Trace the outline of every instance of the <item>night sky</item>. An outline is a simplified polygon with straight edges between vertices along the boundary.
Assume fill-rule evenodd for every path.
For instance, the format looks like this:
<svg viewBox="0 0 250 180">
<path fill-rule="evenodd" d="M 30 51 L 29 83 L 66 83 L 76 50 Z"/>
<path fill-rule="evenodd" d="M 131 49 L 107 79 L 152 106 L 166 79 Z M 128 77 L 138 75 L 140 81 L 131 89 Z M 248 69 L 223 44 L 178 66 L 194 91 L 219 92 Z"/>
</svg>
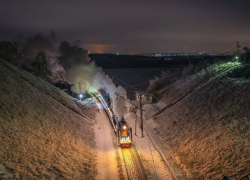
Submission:
<svg viewBox="0 0 250 180">
<path fill-rule="evenodd" d="M 213 50 L 214 52 L 233 51 L 234 49 L 226 49 L 234 45 L 238 41 L 245 46 L 250 46 L 250 0 L 163 0 L 159 1 L 155 0 L 128 0 L 124 1 L 116 0 L 112 1 L 106 0 L 93 1 L 87 0 L 14 0 L 0 0 L 0 41 L 7 40 L 12 40 L 18 36 L 22 35 L 26 37 L 33 36 L 41 32 L 48 34 L 53 30 L 60 41 L 68 41 L 81 40 L 84 48 L 92 52 L 111 52 L 115 53 L 148 52 L 190 52 L 203 51 L 207 52 Z"/>
</svg>

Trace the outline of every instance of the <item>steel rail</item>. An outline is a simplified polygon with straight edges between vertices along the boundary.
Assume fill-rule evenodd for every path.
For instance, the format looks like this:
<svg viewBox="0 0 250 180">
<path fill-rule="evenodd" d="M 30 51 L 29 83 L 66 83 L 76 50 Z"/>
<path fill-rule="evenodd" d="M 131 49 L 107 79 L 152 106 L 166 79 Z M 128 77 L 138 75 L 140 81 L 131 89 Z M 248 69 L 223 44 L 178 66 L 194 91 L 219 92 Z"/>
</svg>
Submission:
<svg viewBox="0 0 250 180">
<path fill-rule="evenodd" d="M 139 156 L 134 146 L 134 144 L 132 147 L 128 148 L 121 148 L 122 153 L 126 169 L 127 173 L 127 176 L 129 180 L 135 179 L 138 180 L 147 180 L 148 178 L 148 177 L 143 166 Z"/>
</svg>

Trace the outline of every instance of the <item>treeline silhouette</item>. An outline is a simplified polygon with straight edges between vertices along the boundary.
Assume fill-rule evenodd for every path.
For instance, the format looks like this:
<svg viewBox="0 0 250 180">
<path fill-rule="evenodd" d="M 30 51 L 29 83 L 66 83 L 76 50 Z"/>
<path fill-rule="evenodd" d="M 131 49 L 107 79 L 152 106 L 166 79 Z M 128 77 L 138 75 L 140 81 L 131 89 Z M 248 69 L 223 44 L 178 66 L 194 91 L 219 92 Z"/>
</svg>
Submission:
<svg viewBox="0 0 250 180">
<path fill-rule="evenodd" d="M 91 61 L 95 61 L 96 65 L 105 69 L 120 68 L 155 68 L 160 67 L 175 66 L 179 66 L 188 65 L 189 63 L 196 64 L 201 61 L 205 60 L 212 61 L 217 58 L 219 58 L 222 60 L 230 58 L 233 58 L 230 56 L 210 56 L 206 55 L 202 56 L 178 56 L 156 57 L 147 56 L 133 55 L 126 55 L 106 54 L 89 54 Z"/>
</svg>

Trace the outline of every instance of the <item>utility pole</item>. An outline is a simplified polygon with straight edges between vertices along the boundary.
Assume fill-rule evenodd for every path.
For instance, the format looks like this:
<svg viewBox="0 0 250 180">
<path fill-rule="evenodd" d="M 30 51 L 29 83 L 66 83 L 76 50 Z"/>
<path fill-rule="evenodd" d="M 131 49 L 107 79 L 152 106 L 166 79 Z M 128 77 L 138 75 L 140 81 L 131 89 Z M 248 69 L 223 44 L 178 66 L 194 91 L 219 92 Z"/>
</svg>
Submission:
<svg viewBox="0 0 250 180">
<path fill-rule="evenodd" d="M 239 48 L 241 47 L 238 41 L 237 42 L 237 55 L 239 55 Z"/>
<path fill-rule="evenodd" d="M 135 119 L 135 134 L 137 137 L 136 133 L 136 129 L 137 121 L 137 115 L 135 110 L 136 121 Z"/>
<path fill-rule="evenodd" d="M 79 88 L 81 94 L 81 83 L 79 81 Z"/>
<path fill-rule="evenodd" d="M 135 121 L 135 134 L 137 137 L 136 133 L 136 129 L 137 125 L 136 127 L 137 123 L 137 109 L 135 108 L 130 111 L 133 112 L 135 116 L 136 120 Z"/>
<path fill-rule="evenodd" d="M 81 100 L 82 95 L 81 92 L 81 83 L 79 81 L 79 87 L 80 93 L 79 97 L 80 95 L 80 102 Z"/>
<path fill-rule="evenodd" d="M 143 123 L 142 110 L 143 112 L 142 107 L 142 96 L 140 93 L 140 106 L 141 120 L 141 134 L 142 132 L 141 137 L 143 138 L 144 137 L 143 134 Z"/>
</svg>

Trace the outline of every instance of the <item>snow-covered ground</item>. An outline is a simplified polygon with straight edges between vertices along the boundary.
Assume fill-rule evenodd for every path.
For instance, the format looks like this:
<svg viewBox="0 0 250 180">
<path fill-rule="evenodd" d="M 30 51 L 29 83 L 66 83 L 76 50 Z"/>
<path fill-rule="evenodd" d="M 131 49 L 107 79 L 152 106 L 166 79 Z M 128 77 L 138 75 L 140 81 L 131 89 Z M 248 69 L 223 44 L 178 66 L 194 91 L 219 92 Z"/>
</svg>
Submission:
<svg viewBox="0 0 250 180">
<path fill-rule="evenodd" d="M 120 162 L 119 154 L 114 132 L 106 115 L 101 104 L 92 102 L 84 103 L 70 97 L 60 90 L 25 71 L 19 69 L 7 63 L 0 65 L 1 75 L 1 82 L 0 117 L 1 127 L 0 136 L 1 140 L 0 153 L 1 157 L 0 162 L 0 177 L 22 179 L 39 179 L 44 177 L 47 179 L 55 179 L 59 177 L 63 179 L 122 179 L 127 176 L 124 173 L 124 163 Z M 134 141 L 137 149 L 147 170 L 151 171 L 151 177 L 156 177 L 160 179 L 172 178 L 173 176 L 154 147 L 145 132 L 144 138 L 134 136 Z M 133 126 L 134 118 L 127 121 Z M 137 126 L 137 134 L 139 134 L 139 130 Z M 98 112 L 96 107 L 99 107 Z"/>
<path fill-rule="evenodd" d="M 170 180 L 179 179 L 185 179 L 185 177 L 181 170 L 177 167 L 168 155 L 162 153 L 161 150 L 163 147 L 160 141 L 156 141 L 157 137 L 153 131 L 154 126 L 152 121 L 148 122 L 144 119 L 145 125 L 144 136 L 145 137 L 141 138 L 141 131 L 139 128 L 139 117 L 138 120 L 136 128 L 135 125 L 135 118 L 134 114 L 126 114 L 125 120 L 132 126 L 133 130 L 133 138 L 134 144 L 140 156 L 142 162 L 145 168 L 149 172 L 149 176 L 153 179 L 165 180 L 166 179 Z M 97 106 L 99 107 L 99 113 L 97 113 L 94 128 L 96 136 L 97 152 L 97 170 L 98 174 L 97 179 L 118 179 L 119 177 L 118 171 L 119 171 L 118 165 L 117 158 L 115 153 L 118 147 L 117 145 L 112 142 L 116 141 L 114 131 L 111 126 L 108 118 L 101 104 L 97 102 Z M 137 132 L 135 136 L 135 127 Z M 137 115 L 139 116 L 139 110 Z"/>
<path fill-rule="evenodd" d="M 152 179 L 180 179 L 191 178 L 220 179 L 224 173 L 232 176 L 249 170 L 250 158 L 249 142 L 250 134 L 249 111 L 250 107 L 249 98 L 249 79 L 242 79 L 238 82 L 232 80 L 234 70 L 240 71 L 236 64 L 222 64 L 211 66 L 194 74 L 187 74 L 183 77 L 170 84 L 160 91 L 161 101 L 156 105 L 162 109 L 161 114 L 151 105 L 144 105 L 144 137 L 141 137 L 139 111 L 137 125 L 135 126 L 135 114 L 127 114 L 124 119 L 132 126 L 134 135 L 136 130 L 137 136 L 133 136 L 135 146 L 141 158 L 142 162 Z M 100 104 L 96 106 L 94 102 L 84 103 L 70 97 L 60 90 L 38 78 L 3 61 L 0 65 L 0 144 L 0 177 L 22 179 L 113 179 L 120 179 L 125 177 L 121 165 L 118 152 L 114 132 L 104 111 Z M 231 80 L 226 76 L 231 73 Z M 243 67 L 248 71 L 248 67 Z"/>
<path fill-rule="evenodd" d="M 135 126 L 135 122 L 136 118 L 134 114 L 130 114 L 126 116 L 126 121 L 132 126 L 133 132 L 133 137 L 134 145 L 135 145 L 138 152 L 141 156 L 143 163 L 145 167 L 149 172 L 150 176 L 154 179 L 164 180 L 185 179 L 185 177 L 181 170 L 177 167 L 171 158 L 167 154 L 163 153 L 162 154 L 162 149 L 164 149 L 165 148 L 153 130 L 155 126 L 154 122 L 150 121 L 146 121 L 144 118 L 144 125 L 143 138 L 142 136 L 142 132 L 140 128 L 139 129 L 140 120 L 139 109 L 137 112 L 137 123 L 136 127 Z M 136 136 L 135 133 L 135 128 L 136 128 Z"/>
<path fill-rule="evenodd" d="M 13 179 L 80 179 L 94 179 L 96 176 L 96 164 L 97 160 L 96 157 L 93 125 L 94 119 L 97 109 L 91 105 L 82 104 L 81 102 L 69 96 L 61 90 L 23 70 L 17 68 L 6 62 L 2 61 L 0 64 L 0 178 Z"/>
<path fill-rule="evenodd" d="M 228 175 L 232 179 L 240 179 L 241 175 L 250 172 L 249 166 L 250 164 L 250 145 L 249 141 L 250 135 L 250 125 L 249 121 L 250 107 L 249 99 L 250 83 L 250 68 L 249 64 L 237 62 L 224 62 L 220 61 L 214 64 L 207 64 L 204 69 L 198 65 L 195 66 L 191 65 L 183 71 L 183 76 L 169 84 L 159 91 L 157 95 L 161 97 L 160 102 L 155 105 L 162 108 L 159 113 L 152 105 L 145 105 L 145 118 L 155 123 L 155 130 L 167 149 L 162 151 L 169 152 L 171 156 L 179 167 L 184 171 L 187 179 L 222 179 L 224 175 Z M 168 81 L 167 77 L 155 80 L 155 83 Z M 154 82 L 151 83 L 152 87 L 154 87 Z"/>
<path fill-rule="evenodd" d="M 95 121 L 94 127 L 95 135 L 96 146 L 97 156 L 97 174 L 98 172 L 97 179 L 100 180 L 114 180 L 119 179 L 118 168 L 118 164 L 116 155 L 115 151 L 116 151 L 114 146 L 113 141 L 114 136 L 110 133 L 114 133 L 114 132 L 111 126 L 108 118 L 103 109 L 100 109 L 96 116 Z"/>
</svg>

